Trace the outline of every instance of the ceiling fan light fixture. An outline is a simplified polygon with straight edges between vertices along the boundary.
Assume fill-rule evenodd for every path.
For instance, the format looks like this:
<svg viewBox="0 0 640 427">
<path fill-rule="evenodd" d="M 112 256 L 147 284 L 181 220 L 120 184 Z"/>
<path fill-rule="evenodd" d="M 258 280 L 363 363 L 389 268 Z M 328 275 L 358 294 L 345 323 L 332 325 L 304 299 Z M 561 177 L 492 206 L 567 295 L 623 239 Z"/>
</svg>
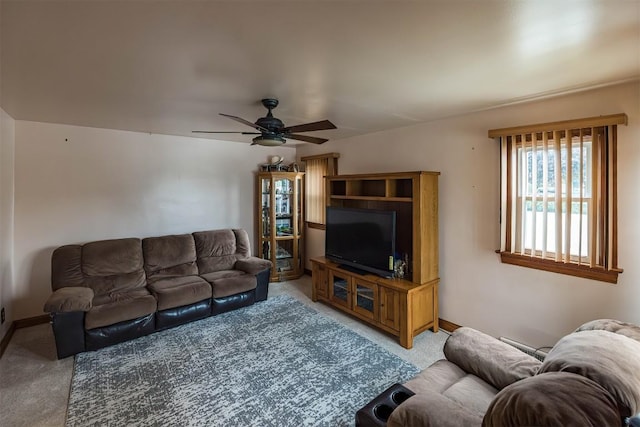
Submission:
<svg viewBox="0 0 640 427">
<path fill-rule="evenodd" d="M 282 145 L 287 141 L 283 138 L 278 136 L 272 135 L 260 135 L 260 136 L 253 138 L 253 144 L 257 145 L 268 146 L 277 146 Z"/>
</svg>

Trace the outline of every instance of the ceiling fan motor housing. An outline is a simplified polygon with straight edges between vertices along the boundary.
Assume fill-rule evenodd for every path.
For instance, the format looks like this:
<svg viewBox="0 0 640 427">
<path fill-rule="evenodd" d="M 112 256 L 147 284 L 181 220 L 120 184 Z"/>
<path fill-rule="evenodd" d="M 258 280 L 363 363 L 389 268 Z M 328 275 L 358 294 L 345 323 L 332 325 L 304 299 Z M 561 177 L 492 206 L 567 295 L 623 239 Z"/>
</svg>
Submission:
<svg viewBox="0 0 640 427">
<path fill-rule="evenodd" d="M 284 126 L 283 122 L 279 119 L 271 116 L 260 118 L 254 123 L 257 125 L 269 130 L 270 132 L 278 133 Z"/>
<path fill-rule="evenodd" d="M 279 118 L 273 117 L 272 110 L 278 106 L 278 100 L 273 98 L 266 98 L 261 100 L 264 107 L 268 109 L 268 112 L 266 116 L 258 119 L 255 124 L 269 130 L 274 133 L 279 133 L 282 128 L 284 128 L 284 124 Z"/>
</svg>

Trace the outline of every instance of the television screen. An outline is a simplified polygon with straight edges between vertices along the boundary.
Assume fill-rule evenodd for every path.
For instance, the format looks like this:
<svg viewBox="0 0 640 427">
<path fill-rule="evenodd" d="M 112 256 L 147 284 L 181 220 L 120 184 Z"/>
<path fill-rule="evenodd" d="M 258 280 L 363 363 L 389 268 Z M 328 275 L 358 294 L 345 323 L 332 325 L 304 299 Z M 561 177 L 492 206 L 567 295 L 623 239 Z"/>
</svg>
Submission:
<svg viewBox="0 0 640 427">
<path fill-rule="evenodd" d="M 371 272 L 386 277 L 391 277 L 393 273 L 393 260 L 395 247 L 396 211 L 389 211 L 333 207 L 327 207 L 326 224 L 325 256 L 329 259 L 340 264 Z"/>
</svg>

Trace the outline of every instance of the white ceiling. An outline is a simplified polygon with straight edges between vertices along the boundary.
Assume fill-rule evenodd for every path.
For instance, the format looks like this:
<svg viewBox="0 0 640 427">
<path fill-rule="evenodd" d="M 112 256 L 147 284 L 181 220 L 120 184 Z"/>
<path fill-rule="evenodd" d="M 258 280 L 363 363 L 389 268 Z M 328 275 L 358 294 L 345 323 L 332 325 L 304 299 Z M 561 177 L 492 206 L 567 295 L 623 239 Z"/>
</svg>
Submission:
<svg viewBox="0 0 640 427">
<path fill-rule="evenodd" d="M 264 97 L 277 97 L 281 104 L 274 112 L 287 126 L 329 118 L 339 129 L 308 134 L 336 139 L 398 127 L 530 99 L 640 78 L 640 0 L 596 1 L 585 0 L 461 1 L 210 1 L 2 1 L 1 80 L 2 107 L 15 119 L 190 136 L 193 129 L 252 131 L 247 127 L 216 114 L 222 112 L 254 121 L 266 112 L 258 101 Z M 215 138 L 250 142 L 250 136 L 224 136 Z"/>
</svg>

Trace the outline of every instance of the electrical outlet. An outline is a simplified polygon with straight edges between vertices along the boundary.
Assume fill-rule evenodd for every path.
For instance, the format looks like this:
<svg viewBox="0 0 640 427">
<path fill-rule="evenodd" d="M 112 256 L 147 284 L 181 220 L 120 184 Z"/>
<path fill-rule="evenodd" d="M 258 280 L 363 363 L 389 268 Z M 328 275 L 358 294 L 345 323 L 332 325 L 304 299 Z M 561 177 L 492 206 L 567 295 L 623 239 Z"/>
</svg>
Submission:
<svg viewBox="0 0 640 427">
<path fill-rule="evenodd" d="M 3 306 L 0 311 L 0 324 L 5 322 L 5 309 Z"/>
</svg>

